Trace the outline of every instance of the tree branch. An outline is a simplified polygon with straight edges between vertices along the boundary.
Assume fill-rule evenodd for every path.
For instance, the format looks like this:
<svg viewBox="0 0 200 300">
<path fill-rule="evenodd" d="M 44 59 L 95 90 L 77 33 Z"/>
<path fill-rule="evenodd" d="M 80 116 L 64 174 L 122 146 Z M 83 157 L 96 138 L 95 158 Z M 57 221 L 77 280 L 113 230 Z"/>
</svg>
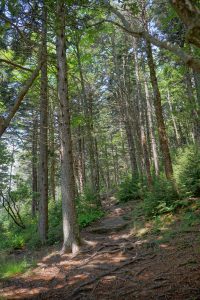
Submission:
<svg viewBox="0 0 200 300">
<path fill-rule="evenodd" d="M 32 85 L 34 81 L 37 77 L 38 76 L 43 63 L 44 62 L 40 61 L 37 67 L 33 72 L 29 79 L 27 80 L 25 84 L 22 88 L 18 95 L 15 103 L 8 115 L 5 119 L 2 117 L 0 117 L 0 137 L 1 137 L 9 125 L 12 119 L 15 115 L 20 106 L 22 101 Z"/>
<path fill-rule="evenodd" d="M 31 72 L 32 70 L 28 68 L 22 66 L 9 60 L 3 59 L 0 58 L 0 62 L 2 62 L 10 65 L 16 68 L 17 68 L 27 71 Z"/>
<path fill-rule="evenodd" d="M 170 1 L 172 5 L 183 22 L 187 27 L 188 29 L 186 35 L 187 40 L 191 43 L 195 45 L 200 48 L 200 10 L 189 0 L 170 0 Z"/>
<path fill-rule="evenodd" d="M 139 28 L 136 24 L 132 24 L 126 20 L 125 16 L 117 9 L 109 4 L 107 2 L 106 5 L 110 10 L 113 13 L 119 18 L 122 24 L 123 25 L 119 24 L 118 23 L 111 20 L 105 20 L 105 22 L 109 22 L 112 23 L 121 28 L 128 33 L 133 36 L 137 38 L 142 38 L 148 41 L 157 47 L 165 49 L 175 54 L 178 58 L 184 62 L 184 64 L 196 71 L 200 71 L 200 60 L 191 55 L 190 55 L 183 50 L 177 45 L 174 45 L 166 41 L 162 41 L 151 35 L 146 31 L 142 29 Z"/>
<path fill-rule="evenodd" d="M 22 38 L 25 39 L 26 39 L 23 33 L 18 27 L 15 23 L 14 23 L 6 16 L 2 13 L 0 13 L 0 19 L 4 20 L 6 22 L 10 23 L 12 27 L 14 27 Z"/>
</svg>

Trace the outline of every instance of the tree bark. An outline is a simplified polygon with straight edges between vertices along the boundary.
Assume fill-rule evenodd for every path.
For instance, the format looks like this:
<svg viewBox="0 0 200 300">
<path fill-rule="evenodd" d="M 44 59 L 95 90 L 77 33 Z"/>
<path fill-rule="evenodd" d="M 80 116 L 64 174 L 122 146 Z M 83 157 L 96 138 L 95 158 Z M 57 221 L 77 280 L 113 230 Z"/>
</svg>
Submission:
<svg viewBox="0 0 200 300">
<path fill-rule="evenodd" d="M 175 135 L 175 138 L 177 146 L 181 145 L 180 144 L 180 136 L 178 131 L 178 127 L 177 126 L 175 117 L 173 111 L 173 109 L 171 101 L 170 92 L 168 88 L 167 90 L 167 99 L 169 106 L 171 114 L 172 121 Z"/>
<path fill-rule="evenodd" d="M 61 155 L 61 184 L 62 200 L 63 222 L 63 228 L 64 240 L 62 249 L 62 253 L 68 251 L 74 253 L 78 251 L 79 247 L 79 230 L 76 216 L 75 203 L 75 181 L 73 169 L 72 141 L 71 139 L 70 116 L 69 106 L 68 89 L 67 74 L 66 51 L 65 21 L 66 11 L 66 6 L 64 0 L 57 0 L 57 13 L 56 17 L 57 45 L 56 44 L 58 75 L 58 98 L 60 106 L 60 123 Z"/>
<path fill-rule="evenodd" d="M 49 181 L 50 186 L 51 196 L 54 202 L 56 201 L 56 183 L 55 179 L 56 167 L 56 162 L 55 143 L 55 132 L 54 125 L 55 127 L 54 119 L 54 115 L 53 108 L 54 110 L 53 103 L 50 108 L 50 112 L 49 117 L 50 115 L 49 133 L 50 141 L 49 145 L 50 159 L 49 157 L 50 165 L 50 179 L 49 177 L 50 183 Z"/>
<path fill-rule="evenodd" d="M 141 81 L 139 71 L 139 67 L 137 54 L 136 41 L 134 41 L 134 60 L 135 70 L 136 82 L 137 94 L 137 98 L 140 110 L 140 127 L 141 143 L 144 160 L 145 167 L 146 171 L 147 179 L 148 186 L 151 187 L 152 185 L 151 166 L 150 167 L 149 155 L 148 150 L 147 141 L 144 124 L 145 124 L 144 102 L 144 98 L 142 92 Z"/>
<path fill-rule="evenodd" d="M 194 139 L 195 143 L 200 145 L 200 121 L 199 117 L 198 104 L 195 100 L 196 100 L 194 96 L 193 90 L 192 81 L 191 75 L 189 70 L 188 69 L 185 76 L 186 84 L 186 88 L 188 96 L 188 99 L 191 105 L 191 117 L 193 126 L 192 127 Z"/>
<path fill-rule="evenodd" d="M 186 38 L 189 42 L 195 45 L 200 48 L 200 11 L 198 7 L 194 5 L 195 1 L 185 0 L 170 0 L 177 13 L 183 22 L 187 27 Z"/>
<path fill-rule="evenodd" d="M 100 196 L 99 194 L 100 190 L 99 183 L 99 175 L 98 160 L 96 150 L 96 143 L 94 135 L 93 113 L 93 96 L 91 92 L 90 91 L 87 96 L 86 91 L 81 60 L 81 56 L 79 46 L 79 41 L 77 41 L 76 49 L 77 51 L 77 57 L 79 69 L 81 85 L 82 93 L 83 107 L 86 123 L 87 140 L 89 156 L 90 164 L 89 163 L 90 169 L 90 175 L 91 185 L 93 192 L 96 196 L 98 206 L 101 206 Z"/>
<path fill-rule="evenodd" d="M 42 244 L 45 244 L 47 240 L 48 228 L 48 100 L 47 91 L 48 87 L 47 68 L 47 9 L 43 1 L 42 24 L 42 59 L 44 63 L 41 69 L 41 79 L 40 102 L 40 146 L 39 165 L 39 169 L 38 173 L 39 179 L 39 222 L 39 234 Z"/>
<path fill-rule="evenodd" d="M 37 209 L 38 209 L 38 174 L 37 170 L 38 154 L 37 148 L 38 144 L 38 121 L 37 116 L 33 116 L 33 120 L 32 137 L 32 216 L 35 217 Z"/>
<path fill-rule="evenodd" d="M 150 72 L 150 77 L 153 90 L 154 98 L 154 104 L 157 122 L 159 139 L 162 154 L 163 158 L 163 162 L 167 179 L 172 179 L 173 175 L 173 171 L 170 152 L 168 142 L 167 134 L 165 126 L 163 114 L 162 109 L 161 98 L 160 91 L 158 85 L 153 56 L 151 43 L 148 41 L 146 41 L 146 49 L 148 64 Z"/>
<path fill-rule="evenodd" d="M 145 93 L 146 99 L 147 113 L 148 125 L 150 137 L 150 141 L 152 153 L 153 160 L 156 177 L 157 176 L 159 175 L 159 163 L 157 147 L 156 142 L 156 138 L 154 132 L 153 122 L 152 109 L 151 101 L 148 86 L 145 74 L 144 77 Z"/>
<path fill-rule="evenodd" d="M 136 132 L 138 128 L 137 123 L 137 118 L 133 110 L 134 105 L 130 101 L 130 94 L 127 90 L 126 77 L 127 72 L 126 71 L 125 60 L 122 61 L 122 67 L 118 60 L 115 42 L 115 36 L 112 36 L 112 48 L 114 68 L 114 72 L 116 75 L 114 78 L 117 83 L 118 88 L 115 96 L 121 117 L 121 119 L 124 125 L 127 138 L 128 150 L 132 177 L 138 176 L 139 169 L 138 164 L 139 158 L 137 161 L 136 154 L 136 142 L 138 133 Z M 120 71 L 122 68 L 122 72 Z M 130 86 L 127 87 L 130 88 Z M 125 42 L 126 44 L 126 39 Z M 134 136 L 133 134 L 134 131 Z"/>
</svg>

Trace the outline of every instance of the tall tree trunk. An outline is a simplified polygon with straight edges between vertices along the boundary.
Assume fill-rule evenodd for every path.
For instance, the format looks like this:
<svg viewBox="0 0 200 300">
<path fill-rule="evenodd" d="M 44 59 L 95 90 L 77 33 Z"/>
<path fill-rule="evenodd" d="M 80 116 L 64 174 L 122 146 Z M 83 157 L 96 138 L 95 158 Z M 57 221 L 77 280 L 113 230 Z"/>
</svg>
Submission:
<svg viewBox="0 0 200 300">
<path fill-rule="evenodd" d="M 96 195 L 96 202 L 98 206 L 101 206 L 100 194 L 99 177 L 99 172 L 98 157 L 97 146 L 97 142 L 94 136 L 94 132 L 93 115 L 93 96 L 91 92 L 89 96 L 88 94 L 88 104 L 87 111 L 88 127 L 87 125 L 88 131 L 88 146 L 90 161 L 90 172 L 92 184 L 93 193 Z"/>
<path fill-rule="evenodd" d="M 105 174 L 106 180 L 105 180 L 107 192 L 110 190 L 111 185 L 110 170 L 110 164 L 108 152 L 108 145 L 106 141 L 104 149 L 105 154 L 104 152 L 105 158 Z"/>
<path fill-rule="evenodd" d="M 144 77 L 145 93 L 146 99 L 147 113 L 148 125 L 150 137 L 150 141 L 152 153 L 153 160 L 156 177 L 159 173 L 159 164 L 157 148 L 155 135 L 154 132 L 153 123 L 152 108 L 150 96 L 147 82 L 146 77 L 145 75 Z"/>
<path fill-rule="evenodd" d="M 128 121 L 132 134 L 132 138 L 131 138 L 134 142 L 134 147 L 138 170 L 141 174 L 143 174 L 144 168 L 144 159 L 142 151 L 141 132 L 141 128 L 139 104 L 137 97 L 131 97 L 132 90 L 131 87 L 131 81 L 130 74 L 131 70 L 129 66 L 130 66 L 130 62 L 128 52 L 127 44 L 127 40 L 125 38 L 126 51 L 126 55 L 122 60 L 122 67 L 123 73 L 122 71 L 123 80 L 121 80 L 122 85 L 121 83 L 122 98 L 124 102 L 125 106 L 126 117 Z M 133 176 L 138 175 L 137 173 Z"/>
<path fill-rule="evenodd" d="M 135 74 L 136 78 L 137 96 L 138 103 L 140 110 L 140 127 L 141 143 L 144 160 L 145 168 L 146 169 L 147 181 L 149 187 L 152 186 L 152 179 L 151 172 L 148 149 L 147 140 L 145 130 L 145 121 L 144 102 L 144 98 L 142 92 L 141 81 L 139 71 L 139 66 L 138 62 L 136 41 L 134 41 L 134 54 Z"/>
<path fill-rule="evenodd" d="M 58 79 L 58 98 L 60 106 L 60 127 L 61 149 L 61 184 L 62 200 L 63 222 L 63 227 L 64 239 L 62 251 L 63 253 L 69 251 L 74 253 L 78 251 L 79 247 L 79 231 L 76 214 L 75 205 L 75 181 L 73 169 L 73 163 L 72 144 L 70 122 L 69 100 L 68 95 L 67 67 L 66 59 L 66 44 L 65 27 L 66 5 L 64 0 L 57 0 L 57 17 L 56 15 L 57 43 L 56 47 L 57 55 Z"/>
<path fill-rule="evenodd" d="M 38 209 L 38 176 L 37 172 L 38 154 L 37 148 L 38 144 L 38 120 L 36 115 L 34 117 L 33 115 L 33 120 L 32 139 L 32 216 L 35 217 L 37 209 Z"/>
<path fill-rule="evenodd" d="M 55 179 L 56 165 L 56 161 L 55 144 L 55 132 L 54 125 L 55 127 L 54 121 L 53 104 L 51 105 L 50 114 L 50 123 L 49 130 L 50 142 L 49 146 L 50 154 L 50 179 L 49 177 L 50 182 L 50 186 L 51 196 L 54 202 L 56 201 L 56 184 Z"/>
<path fill-rule="evenodd" d="M 118 159 L 118 155 L 115 151 L 113 141 L 113 136 L 111 132 L 110 138 L 111 140 L 110 139 L 111 143 L 111 150 L 113 163 L 114 173 L 114 180 L 115 186 L 118 186 L 119 184 L 119 172 Z"/>
<path fill-rule="evenodd" d="M 197 99 L 198 109 L 200 109 L 200 73 L 198 72 L 193 71 L 194 83 L 195 83 L 196 95 Z"/>
<path fill-rule="evenodd" d="M 77 53 L 77 57 L 79 69 L 80 77 L 81 84 L 83 105 L 86 122 L 87 137 L 90 166 L 90 176 L 91 184 L 93 192 L 96 196 L 98 206 L 101 206 L 101 204 L 99 192 L 100 189 L 99 184 L 99 171 L 96 150 L 94 134 L 93 115 L 93 98 L 92 93 L 86 94 L 85 84 L 84 79 L 82 66 L 81 61 L 81 56 L 79 46 L 79 41 L 77 41 L 76 47 Z"/>
<path fill-rule="evenodd" d="M 197 105 L 198 105 L 195 99 L 193 92 L 192 80 L 190 71 L 188 69 L 185 76 L 187 92 L 189 101 L 191 105 L 191 117 L 193 125 L 193 134 L 195 143 L 200 145 L 200 122 L 198 109 Z"/>
<path fill-rule="evenodd" d="M 155 111 L 158 129 L 158 133 L 160 145 L 161 150 L 163 158 L 163 162 L 165 170 L 166 178 L 168 179 L 172 179 L 173 175 L 173 169 L 172 165 L 170 152 L 168 142 L 167 134 L 165 126 L 162 108 L 160 91 L 159 89 L 157 79 L 155 67 L 153 56 L 151 43 L 148 41 L 146 41 L 146 49 L 148 64 L 150 72 L 150 77 L 153 90 Z"/>
<path fill-rule="evenodd" d="M 85 149 L 84 148 L 84 139 L 82 135 L 82 128 L 79 124 L 78 129 L 78 142 L 77 140 L 78 146 L 77 144 L 78 150 L 78 156 L 77 160 L 78 168 L 78 173 L 79 191 L 81 193 L 83 193 L 85 184 L 85 168 L 84 153 Z"/>
<path fill-rule="evenodd" d="M 43 2 L 42 23 L 42 59 L 44 63 L 41 69 L 41 79 L 40 102 L 40 145 L 39 168 L 39 173 L 38 171 L 39 179 L 39 191 L 40 195 L 39 204 L 39 233 L 40 239 L 43 244 L 47 241 L 48 227 L 48 101 L 47 90 L 48 86 L 47 69 L 47 8 Z"/>
<path fill-rule="evenodd" d="M 175 135 L 176 143 L 178 147 L 180 144 L 180 136 L 178 131 L 178 127 L 177 126 L 175 117 L 173 111 L 173 109 L 171 101 L 170 92 L 168 88 L 167 91 L 167 99 L 169 106 L 171 114 L 173 126 Z"/>
<path fill-rule="evenodd" d="M 137 135 L 136 131 L 137 127 L 136 120 L 133 110 L 133 105 L 130 106 L 130 99 L 126 99 L 131 96 L 127 94 L 126 78 L 125 69 L 125 61 L 123 60 L 122 64 L 122 68 L 118 60 L 115 39 L 115 34 L 111 36 L 112 40 L 112 49 L 114 68 L 114 72 L 116 75 L 114 78 L 118 84 L 118 89 L 115 96 L 121 117 L 121 119 L 124 125 L 127 138 L 128 150 L 129 157 L 132 176 L 133 177 L 137 176 L 138 174 L 139 166 L 138 168 L 139 160 L 139 158 L 137 161 L 136 150 L 136 139 L 137 139 L 136 135 Z M 121 68 L 122 70 L 124 72 L 121 72 Z"/>
</svg>

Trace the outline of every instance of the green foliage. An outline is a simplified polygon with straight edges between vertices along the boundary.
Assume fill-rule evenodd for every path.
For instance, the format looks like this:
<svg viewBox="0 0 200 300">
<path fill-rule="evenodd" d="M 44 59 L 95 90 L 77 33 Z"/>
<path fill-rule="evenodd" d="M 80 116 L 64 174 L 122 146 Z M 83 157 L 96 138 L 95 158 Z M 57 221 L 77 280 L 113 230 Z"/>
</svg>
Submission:
<svg viewBox="0 0 200 300">
<path fill-rule="evenodd" d="M 179 198 L 172 182 L 169 181 L 162 177 L 155 179 L 153 185 L 152 189 L 150 191 L 146 191 L 144 198 L 144 211 L 147 217 L 153 216 L 167 212 L 174 210 L 176 206 L 176 200 Z"/>
<path fill-rule="evenodd" d="M 78 198 L 77 196 L 77 203 L 78 207 L 82 207 L 86 206 L 86 207 L 91 205 L 95 205 L 97 200 L 97 195 L 95 194 L 94 193 L 91 187 L 90 186 L 86 186 L 82 194 L 79 194 Z"/>
<path fill-rule="evenodd" d="M 132 178 L 131 176 L 127 176 L 121 183 L 118 190 L 117 197 L 120 202 L 128 202 L 126 201 L 141 199 L 142 193 L 142 187 L 143 189 L 142 181 L 139 180 L 139 177 L 136 177 Z"/>
<path fill-rule="evenodd" d="M 186 231 L 192 227 L 192 226 L 199 225 L 200 221 L 199 216 L 199 214 L 194 211 L 190 210 L 188 210 L 188 212 L 187 210 L 183 216 L 183 220 L 181 225 L 181 229 L 184 231 Z"/>
<path fill-rule="evenodd" d="M 78 222 L 81 228 L 87 227 L 89 225 L 94 221 L 100 219 L 104 214 L 104 212 L 102 210 L 98 209 L 95 210 L 94 208 L 90 208 L 90 209 L 86 211 L 86 210 L 78 215 Z"/>
<path fill-rule="evenodd" d="M 195 146 L 191 146 L 179 151 L 178 155 L 177 156 L 176 164 L 174 169 L 175 171 L 175 177 L 180 189 L 184 196 L 190 196 L 199 197 L 200 195 L 200 151 Z"/>
<path fill-rule="evenodd" d="M 62 223 L 62 206 L 61 201 L 57 202 L 51 202 L 49 206 L 49 227 L 48 242 L 49 244 L 53 244 L 58 243 L 62 241 L 63 234 Z"/>
<path fill-rule="evenodd" d="M 41 244 L 38 236 L 37 229 L 37 220 L 30 217 L 30 215 L 26 215 L 28 216 L 23 216 L 25 221 L 26 227 L 27 228 L 23 229 L 15 225 L 10 218 L 7 222 L 3 221 L 6 219 L 1 220 L 4 226 L 2 226 L 2 233 L 0 236 L 0 250 L 6 250 L 8 251 L 18 249 L 22 249 L 26 246 L 31 249 L 39 247 Z M 8 219 L 6 215 L 5 217 Z"/>
<path fill-rule="evenodd" d="M 82 228 L 88 226 L 90 223 L 100 218 L 104 215 L 104 212 L 95 206 L 96 197 L 89 188 L 86 188 L 83 194 L 79 195 L 77 199 L 77 207 L 78 223 L 81 229 Z M 58 243 L 62 241 L 63 234 L 62 225 L 62 208 L 61 201 L 56 203 L 51 203 L 49 207 L 49 228 L 48 243 L 51 244 Z"/>
<path fill-rule="evenodd" d="M 14 178 L 17 182 L 17 186 L 16 190 L 11 191 L 11 196 L 12 198 L 15 202 L 20 201 L 24 201 L 25 198 L 26 200 L 30 198 L 30 192 L 29 188 L 27 184 L 23 179 L 19 177 L 20 178 Z"/>
<path fill-rule="evenodd" d="M 0 278 L 7 278 L 26 271 L 28 269 L 33 265 L 36 264 L 32 261 L 28 261 L 25 259 L 19 261 L 13 260 L 9 260 L 9 261 L 5 259 L 1 259 L 0 262 L 1 266 L 0 271 Z"/>
<path fill-rule="evenodd" d="M 87 226 L 92 222 L 100 218 L 104 215 L 104 213 L 101 209 L 97 207 L 96 203 L 97 197 L 89 187 L 86 187 L 83 194 L 79 195 L 79 196 L 77 199 L 77 204 L 78 222 L 80 227 L 82 228 Z"/>
<path fill-rule="evenodd" d="M 0 188 L 3 189 L 5 185 L 8 181 L 9 177 L 8 172 L 8 167 L 11 161 L 11 156 L 8 150 L 7 151 L 7 146 L 5 142 L 1 141 L 0 142 Z"/>
<path fill-rule="evenodd" d="M 41 243 L 39 238 L 38 231 L 37 218 L 32 218 L 29 212 L 28 214 L 25 208 L 22 211 L 22 217 L 27 228 L 24 229 L 17 227 L 7 215 L 5 211 L 1 217 L 0 224 L 1 233 L 0 238 L 0 250 L 5 250 L 10 251 L 16 249 L 21 249 L 27 247 L 30 249 L 35 249 L 40 247 Z M 94 195 L 88 187 L 83 194 L 78 197 L 77 201 L 77 205 L 78 221 L 80 228 L 86 227 L 92 222 L 102 217 L 104 213 L 101 209 L 97 208 L 95 204 L 96 199 Z M 49 206 L 49 226 L 48 243 L 49 245 L 61 242 L 63 237 L 62 220 L 62 205 L 61 201 L 55 202 L 50 201 Z M 15 196 L 18 197 L 18 193 L 16 192 Z M 23 191 L 27 189 L 22 188 L 22 192 Z"/>
</svg>

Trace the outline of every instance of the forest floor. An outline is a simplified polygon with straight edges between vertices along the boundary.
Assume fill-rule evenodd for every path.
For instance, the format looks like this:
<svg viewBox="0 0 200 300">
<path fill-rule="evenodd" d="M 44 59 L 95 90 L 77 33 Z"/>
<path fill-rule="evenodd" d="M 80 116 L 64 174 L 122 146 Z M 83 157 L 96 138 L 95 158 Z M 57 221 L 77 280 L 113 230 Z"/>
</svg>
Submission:
<svg viewBox="0 0 200 300">
<path fill-rule="evenodd" d="M 90 242 L 82 247 L 80 253 L 75 256 L 68 254 L 60 256 L 58 251 L 54 248 L 48 248 L 49 254 L 45 255 L 41 252 L 37 256 L 38 260 L 37 267 L 22 275 L 15 276 L 0 282 L 0 299 L 97 299 L 101 300 L 108 299 L 180 299 L 200 299 L 200 226 L 194 217 L 192 210 L 174 215 L 169 214 L 157 219 L 155 223 L 145 221 L 142 215 L 138 213 L 135 223 L 133 223 L 133 209 L 136 205 L 133 201 L 126 204 L 117 204 L 113 202 L 106 204 L 107 213 L 105 217 L 83 230 L 82 235 L 84 239 Z"/>
</svg>

